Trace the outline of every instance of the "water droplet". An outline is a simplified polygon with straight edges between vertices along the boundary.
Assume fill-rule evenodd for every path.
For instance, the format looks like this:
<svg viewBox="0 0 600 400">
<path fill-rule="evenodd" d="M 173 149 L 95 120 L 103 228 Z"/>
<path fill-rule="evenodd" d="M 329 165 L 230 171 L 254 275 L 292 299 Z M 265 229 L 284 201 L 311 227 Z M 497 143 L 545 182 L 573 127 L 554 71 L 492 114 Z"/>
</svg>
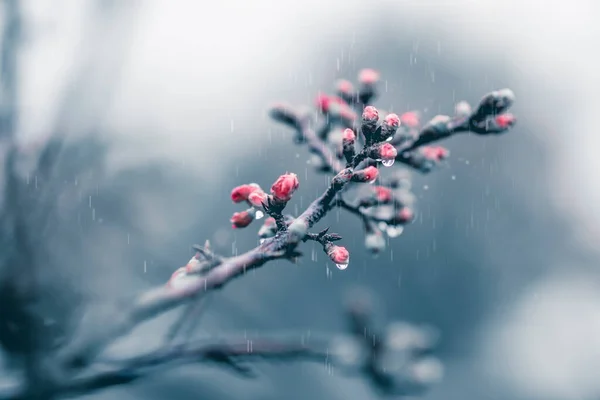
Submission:
<svg viewBox="0 0 600 400">
<path fill-rule="evenodd" d="M 259 244 L 263 244 L 266 240 L 265 238 L 262 238 L 259 240 Z"/>
<path fill-rule="evenodd" d="M 379 222 L 378 227 L 383 231 L 387 229 L 388 225 L 384 222 Z"/>
<path fill-rule="evenodd" d="M 262 211 L 258 210 L 257 210 L 255 214 L 255 219 L 258 220 L 264 217 L 264 213 Z"/>
<path fill-rule="evenodd" d="M 386 167 L 390 167 L 394 164 L 395 160 L 396 159 L 391 159 L 389 160 L 384 160 L 382 161 L 382 165 Z"/>
<path fill-rule="evenodd" d="M 388 142 L 392 141 L 393 137 L 394 136 L 391 136 L 387 138 L 386 141 L 387 142 Z"/>
<path fill-rule="evenodd" d="M 394 238 L 402 234 L 404 227 L 402 226 L 389 226 L 386 231 L 387 235 L 391 238 Z"/>
<path fill-rule="evenodd" d="M 349 263 L 339 263 L 341 264 L 336 264 L 336 267 L 341 270 L 344 270 L 348 267 Z"/>
</svg>

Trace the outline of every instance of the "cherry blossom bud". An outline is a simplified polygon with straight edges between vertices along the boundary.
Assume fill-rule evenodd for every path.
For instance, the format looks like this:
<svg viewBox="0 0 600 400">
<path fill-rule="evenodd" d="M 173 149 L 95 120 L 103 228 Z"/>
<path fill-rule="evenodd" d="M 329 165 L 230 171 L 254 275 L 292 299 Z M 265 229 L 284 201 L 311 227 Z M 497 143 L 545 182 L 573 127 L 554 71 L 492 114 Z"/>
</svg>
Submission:
<svg viewBox="0 0 600 400">
<path fill-rule="evenodd" d="M 245 185 L 241 185 L 234 188 L 231 193 L 231 198 L 234 203 L 237 203 L 248 200 L 250 194 L 257 190 L 260 190 L 260 187 L 254 184 L 247 184 Z"/>
<path fill-rule="evenodd" d="M 353 131 L 353 130 L 348 128 L 343 131 L 343 137 L 342 135 L 343 141 L 351 142 L 353 142 L 356 140 L 356 136 Z"/>
<path fill-rule="evenodd" d="M 363 121 L 366 122 L 372 123 L 373 122 L 377 122 L 379 118 L 379 113 L 377 109 L 375 107 L 371 106 L 367 106 L 363 111 L 362 116 Z"/>
<path fill-rule="evenodd" d="M 412 209 L 408 207 L 403 207 L 398 211 L 394 217 L 391 222 L 394 224 L 404 224 L 408 223 L 412 221 L 414 217 L 414 213 Z"/>
<path fill-rule="evenodd" d="M 230 221 L 232 224 L 233 229 L 237 228 L 243 228 L 247 226 L 252 222 L 254 218 L 252 214 L 247 211 L 243 211 L 234 213 Z"/>
<path fill-rule="evenodd" d="M 393 194 L 391 189 L 383 186 L 378 186 L 374 187 L 376 199 L 381 203 L 388 203 L 391 201 L 392 197 Z"/>
<path fill-rule="evenodd" d="M 397 155 L 397 151 L 395 147 L 389 143 L 385 143 L 380 146 L 379 146 L 377 151 L 378 155 L 378 158 L 385 161 L 386 160 L 393 160 L 395 159 Z"/>
<path fill-rule="evenodd" d="M 332 111 L 334 106 L 342 106 L 346 105 L 346 101 L 341 98 L 336 96 L 330 96 L 322 94 L 319 94 L 316 99 L 316 106 L 321 112 L 326 113 Z"/>
<path fill-rule="evenodd" d="M 296 174 L 292 173 L 287 173 L 280 176 L 275 183 L 271 186 L 271 192 L 275 199 L 288 202 L 291 198 L 292 194 L 296 191 L 299 186 L 299 182 Z"/>
<path fill-rule="evenodd" d="M 509 113 L 506 113 L 495 116 L 495 121 L 499 128 L 507 129 L 513 126 L 516 122 L 516 117 L 513 115 Z"/>
<path fill-rule="evenodd" d="M 263 203 L 267 202 L 268 195 L 263 191 L 259 189 L 253 192 L 248 196 L 248 200 L 252 206 L 259 208 L 263 208 Z"/>
<path fill-rule="evenodd" d="M 372 85 L 376 84 L 379 80 L 380 75 L 379 74 L 376 70 L 372 69 L 364 69 L 359 72 L 358 80 L 361 84 L 366 85 Z"/>
<path fill-rule="evenodd" d="M 354 89 L 352 84 L 350 81 L 341 79 L 343 80 L 339 80 L 336 84 L 336 88 L 337 92 L 346 96 L 347 96 L 351 95 Z"/>
<path fill-rule="evenodd" d="M 365 246 L 370 253 L 376 254 L 384 250 L 386 245 L 386 241 L 385 238 L 381 232 L 377 231 L 377 232 L 368 233 L 365 238 Z"/>
<path fill-rule="evenodd" d="M 381 131 L 378 136 L 377 141 L 391 140 L 395 134 L 400 125 L 400 119 L 397 115 L 392 113 L 387 115 L 384 119 L 384 121 L 381 127 Z"/>
<path fill-rule="evenodd" d="M 423 146 L 421 149 L 422 154 L 426 159 L 436 161 L 441 161 L 449 157 L 449 150 L 441 146 Z"/>
<path fill-rule="evenodd" d="M 344 269 L 348 266 L 349 262 L 349 252 L 345 247 L 333 245 L 330 244 L 326 250 L 328 257 L 336 264 L 339 269 Z"/>
<path fill-rule="evenodd" d="M 470 104 L 465 101 L 461 101 L 455 105 L 455 115 L 459 117 L 466 117 L 471 114 L 472 110 Z"/>
<path fill-rule="evenodd" d="M 377 178 L 379 174 L 379 172 L 377 168 L 373 166 L 368 167 L 358 171 L 355 171 L 352 176 L 351 180 L 355 182 L 366 182 L 370 183 L 374 182 Z"/>
<path fill-rule="evenodd" d="M 420 119 L 418 113 L 415 111 L 411 111 L 404 113 L 400 116 L 400 120 L 402 124 L 410 128 L 414 128 L 418 127 L 420 123 Z"/>
<path fill-rule="evenodd" d="M 367 106 L 363 111 L 362 116 L 361 131 L 367 140 L 368 143 L 372 141 L 374 133 L 376 133 L 379 119 L 379 112 L 375 107 L 371 106 Z"/>
</svg>

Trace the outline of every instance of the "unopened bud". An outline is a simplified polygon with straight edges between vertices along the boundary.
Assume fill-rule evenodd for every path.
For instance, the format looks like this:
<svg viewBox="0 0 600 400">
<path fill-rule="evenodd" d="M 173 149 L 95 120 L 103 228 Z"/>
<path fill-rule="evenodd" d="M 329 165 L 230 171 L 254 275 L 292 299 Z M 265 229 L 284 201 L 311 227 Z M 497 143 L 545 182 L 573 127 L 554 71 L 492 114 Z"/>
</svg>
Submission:
<svg viewBox="0 0 600 400">
<path fill-rule="evenodd" d="M 240 212 L 235 212 L 230 220 L 234 229 L 238 228 L 242 228 L 246 227 L 253 221 L 254 217 L 249 211 L 244 211 Z"/>
<path fill-rule="evenodd" d="M 359 72 L 358 80 L 361 84 L 366 85 L 372 85 L 376 84 L 379 80 L 380 76 L 378 72 L 376 70 L 372 69 L 364 69 Z"/>
<path fill-rule="evenodd" d="M 254 184 L 247 184 L 245 185 L 241 185 L 234 188 L 231 193 L 231 198 L 234 203 L 237 203 L 248 200 L 250 194 L 255 191 L 260 190 L 260 187 Z"/>
<path fill-rule="evenodd" d="M 263 191 L 259 189 L 253 192 L 248 196 L 248 200 L 252 206 L 259 208 L 263 208 L 263 204 L 267 202 L 268 195 Z"/>
<path fill-rule="evenodd" d="M 458 117 L 466 117 L 470 115 L 472 111 L 472 109 L 470 105 L 465 101 L 461 101 L 455 105 L 455 115 Z"/>
<path fill-rule="evenodd" d="M 349 263 L 349 254 L 348 250 L 344 247 L 335 245 L 329 243 L 326 247 L 326 252 L 328 256 L 336 265 L 340 269 L 346 269 Z"/>
<path fill-rule="evenodd" d="M 499 128 L 506 129 L 511 128 L 516 122 L 516 117 L 513 115 L 509 113 L 504 113 L 506 114 L 500 114 L 495 117 L 495 121 Z"/>
<path fill-rule="evenodd" d="M 415 111 L 411 111 L 404 113 L 400 116 L 400 120 L 402 124 L 410 128 L 414 128 L 418 127 L 420 123 L 420 119 L 418 113 Z"/>
<path fill-rule="evenodd" d="M 299 186 L 299 182 L 296 174 L 292 173 L 287 173 L 280 176 L 275 183 L 271 186 L 271 192 L 276 199 L 282 201 L 290 201 L 292 194 L 296 191 Z"/>
<path fill-rule="evenodd" d="M 371 183 L 377 179 L 379 172 L 376 167 L 372 166 L 354 172 L 351 179 L 354 182 L 366 182 Z"/>
</svg>

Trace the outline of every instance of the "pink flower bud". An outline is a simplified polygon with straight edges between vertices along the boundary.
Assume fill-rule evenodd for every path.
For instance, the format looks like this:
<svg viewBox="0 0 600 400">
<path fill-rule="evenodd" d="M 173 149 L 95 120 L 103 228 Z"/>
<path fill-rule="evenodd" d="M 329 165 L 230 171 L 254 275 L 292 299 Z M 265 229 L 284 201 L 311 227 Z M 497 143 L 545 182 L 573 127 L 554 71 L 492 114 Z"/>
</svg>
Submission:
<svg viewBox="0 0 600 400">
<path fill-rule="evenodd" d="M 356 138 L 356 136 L 352 129 L 348 128 L 343 131 L 343 140 L 346 141 L 350 142 L 354 142 Z"/>
<path fill-rule="evenodd" d="M 353 86 L 352 83 L 347 80 L 341 80 L 337 81 L 336 88 L 339 93 L 347 94 L 345 95 L 351 94 L 353 90 Z"/>
<path fill-rule="evenodd" d="M 371 122 L 375 121 L 374 122 L 378 121 L 379 117 L 379 115 L 378 111 L 375 107 L 371 106 L 367 106 L 363 111 L 362 118 L 365 121 Z"/>
<path fill-rule="evenodd" d="M 449 150 L 443 147 L 439 146 L 425 146 L 421 149 L 423 156 L 427 159 L 431 160 L 440 161 L 446 159 L 449 155 Z"/>
<path fill-rule="evenodd" d="M 496 116 L 495 119 L 496 124 L 501 128 L 502 128 L 506 129 L 511 127 L 515 124 L 516 120 L 516 117 L 509 113 L 505 113 L 507 114 L 501 114 Z"/>
<path fill-rule="evenodd" d="M 397 155 L 397 151 L 395 147 L 391 144 L 389 143 L 383 143 L 378 149 L 378 153 L 379 157 L 383 160 L 393 160 L 395 159 Z"/>
<path fill-rule="evenodd" d="M 359 182 L 366 182 L 370 183 L 375 181 L 377 179 L 379 172 L 377 168 L 373 166 L 368 167 L 354 172 L 352 177 L 352 181 Z"/>
<path fill-rule="evenodd" d="M 296 191 L 299 186 L 299 182 L 296 174 L 292 173 L 286 173 L 278 178 L 276 182 L 271 186 L 271 192 L 276 199 L 283 201 L 290 201 L 292 194 Z"/>
<path fill-rule="evenodd" d="M 348 264 L 349 260 L 349 252 L 345 247 L 332 245 L 328 250 L 327 254 L 330 259 L 336 264 L 341 265 Z"/>
<path fill-rule="evenodd" d="M 276 225 L 276 222 L 274 218 L 273 217 L 269 217 L 265 219 L 264 224 L 266 226 L 271 227 Z"/>
<path fill-rule="evenodd" d="M 241 211 L 243 212 L 238 212 L 234 213 L 230 221 L 232 224 L 232 228 L 236 229 L 237 228 L 242 228 L 246 227 L 252 222 L 254 218 L 253 217 L 250 213 L 246 211 Z"/>
<path fill-rule="evenodd" d="M 403 125 L 405 125 L 410 128 L 415 128 L 419 126 L 420 122 L 418 113 L 413 111 L 412 111 L 404 113 L 400 116 L 400 120 Z"/>
<path fill-rule="evenodd" d="M 384 122 L 385 124 L 391 126 L 389 127 L 398 128 L 400 125 L 400 119 L 397 114 L 391 113 L 393 114 L 388 114 L 385 118 Z"/>
<path fill-rule="evenodd" d="M 339 105 L 346 105 L 346 102 L 342 99 L 336 96 L 330 96 L 322 94 L 318 94 L 316 101 L 316 105 L 319 110 L 326 113 L 330 111 L 331 106 L 336 104 Z"/>
<path fill-rule="evenodd" d="M 361 84 L 368 85 L 372 85 L 378 82 L 379 78 L 379 73 L 373 69 L 364 69 L 360 71 L 359 75 L 358 80 Z"/>
<path fill-rule="evenodd" d="M 255 191 L 261 188 L 256 185 L 250 184 L 241 185 L 234 188 L 231 193 L 231 198 L 234 203 L 238 203 L 243 201 L 248 200 L 249 195 Z"/>
<path fill-rule="evenodd" d="M 397 215 L 397 218 L 400 223 L 407 223 L 411 221 L 414 217 L 414 212 L 408 207 L 402 207 L 404 208 L 400 209 Z"/>
<path fill-rule="evenodd" d="M 248 197 L 248 200 L 252 206 L 259 208 L 262 208 L 263 204 L 267 202 L 267 198 L 268 196 L 264 191 L 260 190 L 256 190 L 250 194 Z"/>
<path fill-rule="evenodd" d="M 383 203 L 387 203 L 391 201 L 392 197 L 392 192 L 389 188 L 381 186 L 377 186 L 373 189 L 375 189 L 375 194 L 378 201 Z"/>
</svg>

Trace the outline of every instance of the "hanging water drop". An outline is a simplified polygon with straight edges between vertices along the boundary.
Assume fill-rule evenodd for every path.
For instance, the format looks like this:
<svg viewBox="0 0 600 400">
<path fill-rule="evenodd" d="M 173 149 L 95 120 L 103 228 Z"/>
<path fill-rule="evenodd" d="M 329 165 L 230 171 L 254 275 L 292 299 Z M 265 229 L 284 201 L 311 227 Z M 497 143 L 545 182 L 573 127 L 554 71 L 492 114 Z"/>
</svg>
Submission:
<svg viewBox="0 0 600 400">
<path fill-rule="evenodd" d="M 389 160 L 384 160 L 382 161 L 382 165 L 386 167 L 390 167 L 394 164 L 395 160 L 396 159 L 391 159 Z"/>
<path fill-rule="evenodd" d="M 258 220 L 264 217 L 264 213 L 262 211 L 258 210 L 257 210 L 255 214 L 255 219 Z"/>
<path fill-rule="evenodd" d="M 394 238 L 402 234 L 404 227 L 402 226 L 389 226 L 386 230 L 387 235 L 391 238 Z"/>
<path fill-rule="evenodd" d="M 336 264 L 336 267 L 341 270 L 345 270 L 348 267 L 349 263 L 349 259 L 345 262 L 347 263 L 342 263 Z"/>
</svg>

